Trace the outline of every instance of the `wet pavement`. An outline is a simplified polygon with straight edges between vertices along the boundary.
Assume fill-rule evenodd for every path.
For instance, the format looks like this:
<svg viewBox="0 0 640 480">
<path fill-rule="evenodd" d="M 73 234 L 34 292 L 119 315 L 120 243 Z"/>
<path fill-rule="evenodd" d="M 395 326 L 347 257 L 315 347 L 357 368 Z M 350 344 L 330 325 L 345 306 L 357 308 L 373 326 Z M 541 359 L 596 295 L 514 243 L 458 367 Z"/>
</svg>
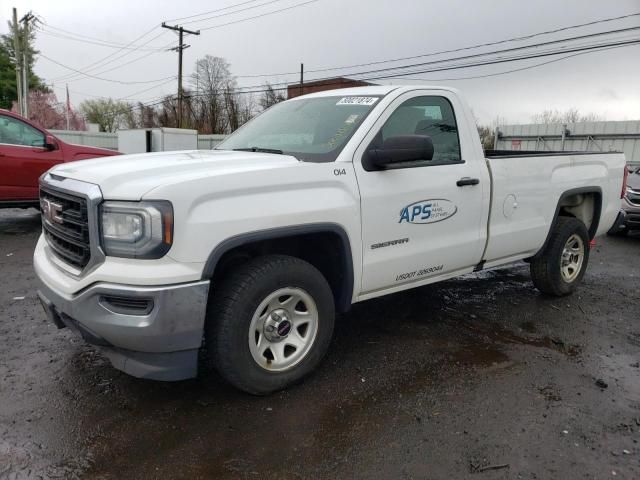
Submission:
<svg viewBox="0 0 640 480">
<path fill-rule="evenodd" d="M 359 304 L 338 320 L 334 343 L 321 368 L 303 384 L 269 397 L 252 397 L 234 390 L 213 375 L 180 383 L 159 383 L 131 378 L 113 369 L 108 362 L 74 335 L 47 323 L 34 291 L 31 255 L 41 226 L 35 210 L 0 210 L 0 478 L 56 478 L 325 479 L 343 478 L 374 479 L 561 479 L 640 478 L 640 237 L 599 239 L 582 286 L 574 295 L 563 299 L 544 297 L 533 288 L 525 263 L 469 276 Z"/>
</svg>

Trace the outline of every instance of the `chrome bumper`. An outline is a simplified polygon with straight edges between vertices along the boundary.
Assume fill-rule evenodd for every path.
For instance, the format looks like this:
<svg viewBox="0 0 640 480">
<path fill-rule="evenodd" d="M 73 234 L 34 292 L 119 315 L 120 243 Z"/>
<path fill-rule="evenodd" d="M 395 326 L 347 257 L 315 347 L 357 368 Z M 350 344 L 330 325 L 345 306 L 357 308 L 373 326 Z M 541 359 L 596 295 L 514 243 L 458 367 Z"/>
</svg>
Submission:
<svg viewBox="0 0 640 480">
<path fill-rule="evenodd" d="M 87 342 L 99 346 L 110 360 L 114 367 L 136 377 L 169 381 L 191 378 L 197 375 L 198 353 L 202 340 L 209 286 L 209 281 L 204 281 L 166 286 L 145 287 L 103 283 L 97 283 L 71 296 L 59 293 L 38 277 L 38 295 L 48 316 L 59 328 L 68 327 L 80 334 Z"/>
</svg>

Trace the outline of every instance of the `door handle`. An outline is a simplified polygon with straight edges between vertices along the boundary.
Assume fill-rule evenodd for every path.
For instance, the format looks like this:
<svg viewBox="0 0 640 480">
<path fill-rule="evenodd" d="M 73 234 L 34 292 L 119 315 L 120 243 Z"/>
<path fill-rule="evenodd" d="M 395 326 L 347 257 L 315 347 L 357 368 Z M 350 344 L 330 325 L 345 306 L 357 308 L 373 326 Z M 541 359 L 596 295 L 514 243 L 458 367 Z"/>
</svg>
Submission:
<svg viewBox="0 0 640 480">
<path fill-rule="evenodd" d="M 477 178 L 463 177 L 456 182 L 457 187 L 470 186 L 477 185 L 481 182 Z"/>
</svg>

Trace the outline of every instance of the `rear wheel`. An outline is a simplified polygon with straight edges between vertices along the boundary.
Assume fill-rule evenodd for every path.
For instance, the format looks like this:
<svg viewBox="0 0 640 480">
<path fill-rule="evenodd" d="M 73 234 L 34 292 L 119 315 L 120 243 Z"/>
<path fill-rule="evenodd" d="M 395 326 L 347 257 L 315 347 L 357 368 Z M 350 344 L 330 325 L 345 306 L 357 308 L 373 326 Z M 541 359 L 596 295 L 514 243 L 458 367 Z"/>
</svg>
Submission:
<svg viewBox="0 0 640 480">
<path fill-rule="evenodd" d="M 564 296 L 573 292 L 583 277 L 588 263 L 589 253 L 589 237 L 585 225 L 578 219 L 571 217 L 559 217 L 557 220 L 548 243 L 543 252 L 532 259 L 530 266 L 533 283 L 541 292 L 556 296 Z"/>
<path fill-rule="evenodd" d="M 256 258 L 241 266 L 224 281 L 209 303 L 205 337 L 208 362 L 230 383 L 240 389 L 253 394 L 267 394 L 297 382 L 313 371 L 325 355 L 332 337 L 335 313 L 332 292 L 324 276 L 309 263 L 293 257 L 273 255 Z"/>
</svg>

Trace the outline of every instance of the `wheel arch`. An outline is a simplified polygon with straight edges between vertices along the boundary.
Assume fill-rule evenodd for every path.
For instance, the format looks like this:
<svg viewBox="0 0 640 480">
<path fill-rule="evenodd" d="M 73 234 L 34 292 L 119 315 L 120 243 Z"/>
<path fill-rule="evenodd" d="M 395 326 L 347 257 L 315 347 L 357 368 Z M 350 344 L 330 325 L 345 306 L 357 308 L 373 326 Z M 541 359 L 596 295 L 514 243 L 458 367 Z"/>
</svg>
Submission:
<svg viewBox="0 0 640 480">
<path fill-rule="evenodd" d="M 290 255 L 309 262 L 323 274 L 331 286 L 337 311 L 346 313 L 351 307 L 354 284 L 354 274 L 352 250 L 348 235 L 341 225 L 333 223 L 316 223 L 312 224 L 281 227 L 244 233 L 228 238 L 217 245 L 210 253 L 204 267 L 202 276 L 203 280 L 211 280 L 214 284 L 216 278 L 221 278 L 228 268 L 232 268 L 235 262 L 241 262 L 260 254 L 276 253 Z M 334 256 L 328 261 L 319 255 L 324 253 Z M 313 250 L 320 245 L 320 250 Z M 215 292 L 215 284 L 211 290 Z"/>
<path fill-rule="evenodd" d="M 586 186 L 567 190 L 561 194 L 558 200 L 552 220 L 543 245 L 533 258 L 537 257 L 546 249 L 553 231 L 557 223 L 558 216 L 572 216 L 584 222 L 588 230 L 590 241 L 594 238 L 598 230 L 602 209 L 602 189 L 598 186 Z M 576 211 L 576 208 L 584 203 L 585 198 L 593 198 L 591 223 L 587 224 L 583 215 Z"/>
</svg>

